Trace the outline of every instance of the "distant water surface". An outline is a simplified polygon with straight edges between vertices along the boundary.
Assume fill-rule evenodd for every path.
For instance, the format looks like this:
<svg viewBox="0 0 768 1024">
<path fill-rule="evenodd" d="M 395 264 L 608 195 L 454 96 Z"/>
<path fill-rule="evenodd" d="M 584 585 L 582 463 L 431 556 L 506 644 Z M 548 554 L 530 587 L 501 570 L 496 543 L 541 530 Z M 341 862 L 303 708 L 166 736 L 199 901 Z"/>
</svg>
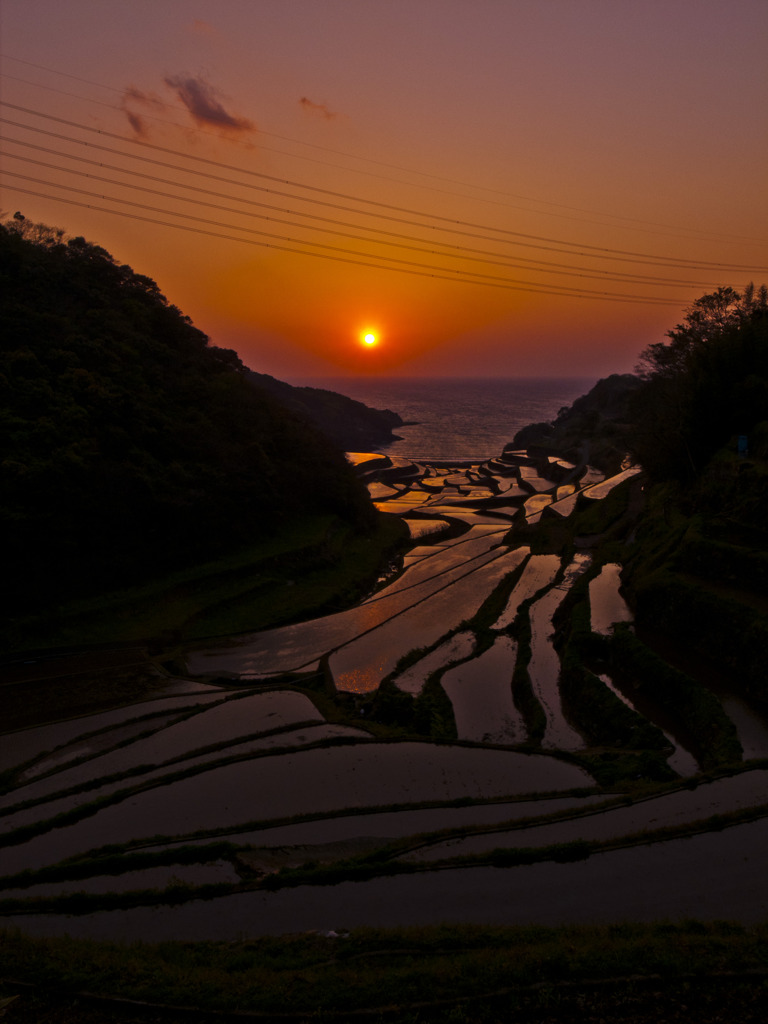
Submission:
<svg viewBox="0 0 768 1024">
<path fill-rule="evenodd" d="M 336 391 L 378 409 L 390 409 L 410 423 L 394 431 L 403 439 L 381 449 L 389 454 L 415 459 L 469 459 L 481 461 L 499 454 L 520 428 L 530 423 L 552 420 L 561 408 L 587 392 L 595 382 L 593 378 L 453 378 L 336 377 L 305 379 L 291 383 Z"/>
</svg>

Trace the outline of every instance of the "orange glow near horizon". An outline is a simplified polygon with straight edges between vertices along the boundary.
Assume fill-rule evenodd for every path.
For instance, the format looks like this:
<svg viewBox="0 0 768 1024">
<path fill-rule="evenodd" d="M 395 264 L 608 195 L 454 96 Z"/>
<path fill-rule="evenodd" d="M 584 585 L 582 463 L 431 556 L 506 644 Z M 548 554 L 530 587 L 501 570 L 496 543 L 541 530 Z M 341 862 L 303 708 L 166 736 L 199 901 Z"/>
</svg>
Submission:
<svg viewBox="0 0 768 1024">
<path fill-rule="evenodd" d="M 129 0 L 93 5 L 43 1 L 2 7 L 3 220 L 18 210 L 26 217 L 83 236 L 148 278 L 219 347 L 233 348 L 251 369 L 284 379 L 347 375 L 417 376 L 600 376 L 632 370 L 646 345 L 662 340 L 696 298 L 725 284 L 738 289 L 768 280 L 768 193 L 763 186 L 768 147 L 753 118 L 768 100 L 763 70 L 768 7 L 763 0 L 733 0 L 727 5 L 620 5 L 555 0 L 514 4 L 425 0 L 413 6 L 266 0 L 256 5 L 199 0 L 193 20 L 185 0 L 168 0 L 142 15 Z M 712 123 L 718 124 L 720 146 L 710 147 Z"/>
</svg>

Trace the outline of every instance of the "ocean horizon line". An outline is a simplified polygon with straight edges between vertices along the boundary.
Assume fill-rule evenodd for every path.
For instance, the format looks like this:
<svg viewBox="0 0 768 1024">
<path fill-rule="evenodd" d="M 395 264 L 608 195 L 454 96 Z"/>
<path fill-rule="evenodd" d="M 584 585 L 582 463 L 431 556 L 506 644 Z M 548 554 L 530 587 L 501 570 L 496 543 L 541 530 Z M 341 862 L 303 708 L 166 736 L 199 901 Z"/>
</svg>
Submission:
<svg viewBox="0 0 768 1024">
<path fill-rule="evenodd" d="M 562 408 L 590 390 L 595 382 L 591 377 L 530 378 L 466 377 L 419 378 L 340 377 L 305 379 L 299 386 L 316 387 L 346 395 L 375 409 L 388 409 L 399 414 L 403 422 L 393 429 L 398 439 L 376 448 L 392 455 L 427 461 L 483 460 L 499 455 L 506 445 L 512 442 L 519 429 L 533 422 L 552 421 Z"/>
<path fill-rule="evenodd" d="M 310 375 L 293 378 L 288 382 L 298 386 L 308 386 L 303 382 L 314 381 L 350 381 L 374 385 L 378 382 L 395 382 L 428 381 L 433 383 L 448 382 L 469 382 L 508 381 L 513 382 L 536 381 L 542 382 L 549 381 L 590 381 L 595 382 L 600 378 L 589 374 L 531 375 L 498 375 L 488 374 L 468 376 L 464 375 L 437 375 L 418 374 L 406 376 L 398 375 L 342 374 L 329 375 Z"/>
</svg>

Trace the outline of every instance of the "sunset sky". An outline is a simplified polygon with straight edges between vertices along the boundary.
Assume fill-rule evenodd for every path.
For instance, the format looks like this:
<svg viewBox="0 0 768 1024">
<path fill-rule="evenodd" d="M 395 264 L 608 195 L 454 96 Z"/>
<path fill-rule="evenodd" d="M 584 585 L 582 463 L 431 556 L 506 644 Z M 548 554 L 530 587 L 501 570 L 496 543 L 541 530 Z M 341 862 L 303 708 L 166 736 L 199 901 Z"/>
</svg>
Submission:
<svg viewBox="0 0 768 1024">
<path fill-rule="evenodd" d="M 0 11 L 3 220 L 16 211 L 88 239 L 157 281 L 163 293 L 219 345 L 235 348 L 248 366 L 290 381 L 362 373 L 411 376 L 597 376 L 632 370 L 640 350 L 677 323 L 694 298 L 721 285 L 768 281 L 768 2 L 764 0 L 216 0 L 3 0 Z"/>
</svg>

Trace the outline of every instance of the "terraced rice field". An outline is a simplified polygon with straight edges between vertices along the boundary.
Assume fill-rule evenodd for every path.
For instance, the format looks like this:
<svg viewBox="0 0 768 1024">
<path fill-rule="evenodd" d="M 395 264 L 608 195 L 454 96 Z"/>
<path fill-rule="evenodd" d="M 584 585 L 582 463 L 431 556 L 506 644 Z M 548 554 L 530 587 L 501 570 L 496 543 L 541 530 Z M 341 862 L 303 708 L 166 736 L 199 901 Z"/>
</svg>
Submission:
<svg viewBox="0 0 768 1024">
<path fill-rule="evenodd" d="M 169 679 L 167 694 L 149 702 L 2 736 L 0 763 L 7 784 L 0 800 L 0 897 L 7 921 L 29 932 L 100 937 L 224 938 L 346 926 L 432 923 L 442 920 L 506 923 L 599 921 L 701 914 L 756 921 L 768 912 L 764 867 L 768 846 L 768 770 L 756 758 L 768 757 L 768 732 L 732 694 L 722 698 L 742 741 L 745 760 L 720 778 L 700 779 L 696 741 L 669 727 L 661 708 L 601 667 L 594 683 L 638 720 L 656 724 L 669 746 L 657 757 L 673 781 L 654 792 L 633 793 L 627 770 L 620 785 L 601 784 L 603 762 L 641 752 L 590 746 L 561 691 L 561 651 L 553 642 L 558 611 L 573 594 L 588 608 L 587 628 L 597 642 L 609 642 L 617 623 L 631 628 L 631 613 L 620 594 L 620 565 L 593 566 L 590 553 L 538 554 L 516 536 L 519 524 L 546 515 L 564 518 L 628 482 L 631 470 L 605 482 L 594 469 L 556 460 L 534 466 L 526 453 L 507 453 L 485 465 L 433 468 L 359 454 L 353 457 L 381 508 L 407 520 L 413 543 L 398 574 L 355 608 L 302 623 L 229 639 L 186 652 L 187 683 Z M 382 733 L 376 707 L 388 690 L 428 722 L 449 721 L 454 734 L 416 736 L 412 725 Z M 312 873 L 337 870 L 334 886 Z"/>
</svg>

